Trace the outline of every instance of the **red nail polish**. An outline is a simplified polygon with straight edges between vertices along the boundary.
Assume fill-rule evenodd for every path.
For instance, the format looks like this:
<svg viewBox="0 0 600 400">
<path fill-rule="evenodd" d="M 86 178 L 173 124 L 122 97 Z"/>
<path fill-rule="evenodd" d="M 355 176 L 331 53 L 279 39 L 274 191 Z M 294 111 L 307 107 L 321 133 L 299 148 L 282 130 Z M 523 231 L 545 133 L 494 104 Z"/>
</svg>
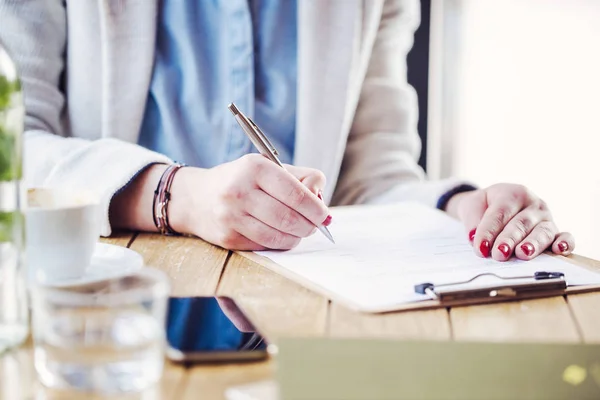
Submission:
<svg viewBox="0 0 600 400">
<path fill-rule="evenodd" d="M 325 226 L 329 226 L 331 224 L 332 220 L 332 216 L 330 215 L 329 214 L 325 220 L 324 220 L 322 224 Z"/>
<path fill-rule="evenodd" d="M 530 256 L 534 253 L 535 249 L 533 245 L 530 243 L 526 243 L 521 246 L 522 251 L 524 252 L 526 256 Z"/>
<path fill-rule="evenodd" d="M 484 257 L 488 258 L 490 251 L 490 242 L 486 240 L 485 240 L 481 242 L 480 247 L 480 251 L 483 256 Z"/>
<path fill-rule="evenodd" d="M 476 229 L 474 229 L 470 231 L 469 236 L 469 240 L 472 242 L 474 239 L 476 233 Z"/>
<path fill-rule="evenodd" d="M 562 251 L 563 253 L 567 251 L 569 247 L 568 246 L 567 242 L 563 241 L 562 241 L 558 243 L 557 246 L 561 253 Z"/>
<path fill-rule="evenodd" d="M 510 248 L 507 244 L 503 243 L 498 246 L 498 250 L 502 253 L 505 258 L 509 258 L 511 253 L 511 249 Z"/>
<path fill-rule="evenodd" d="M 322 193 L 322 192 L 320 189 L 317 193 L 318 198 L 321 200 L 323 200 Z"/>
</svg>

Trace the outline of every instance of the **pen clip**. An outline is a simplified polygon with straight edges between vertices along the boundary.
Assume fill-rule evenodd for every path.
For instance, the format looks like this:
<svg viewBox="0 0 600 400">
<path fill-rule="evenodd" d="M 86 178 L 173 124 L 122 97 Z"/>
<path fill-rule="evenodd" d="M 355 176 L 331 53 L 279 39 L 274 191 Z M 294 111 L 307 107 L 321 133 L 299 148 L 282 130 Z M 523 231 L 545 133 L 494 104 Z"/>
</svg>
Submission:
<svg viewBox="0 0 600 400">
<path fill-rule="evenodd" d="M 268 138 L 262 131 L 254 122 L 251 118 L 247 117 L 246 117 L 248 121 L 253 127 L 257 136 L 263 143 L 270 150 L 273 155 L 279 155 L 276 149 L 269 140 Z"/>
<path fill-rule="evenodd" d="M 285 168 L 277 156 L 278 152 L 266 136 L 254 122 L 237 108 L 233 102 L 228 107 L 242 127 L 242 128 L 252 142 L 262 155 L 268 158 L 284 169 Z"/>
</svg>

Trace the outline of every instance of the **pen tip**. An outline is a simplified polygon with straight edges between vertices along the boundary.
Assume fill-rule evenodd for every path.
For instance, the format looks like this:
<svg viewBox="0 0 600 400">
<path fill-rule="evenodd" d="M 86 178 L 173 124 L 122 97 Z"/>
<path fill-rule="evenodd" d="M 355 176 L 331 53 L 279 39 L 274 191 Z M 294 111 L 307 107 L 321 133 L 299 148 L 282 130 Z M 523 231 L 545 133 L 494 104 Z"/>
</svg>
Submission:
<svg viewBox="0 0 600 400">
<path fill-rule="evenodd" d="M 323 225 L 322 225 L 318 227 L 319 229 L 324 235 L 331 243 L 335 244 L 335 242 L 331 234 L 327 228 Z"/>
<path fill-rule="evenodd" d="M 233 102 L 228 105 L 228 109 L 232 112 L 234 116 L 237 116 L 239 113 L 239 111 Z"/>
</svg>

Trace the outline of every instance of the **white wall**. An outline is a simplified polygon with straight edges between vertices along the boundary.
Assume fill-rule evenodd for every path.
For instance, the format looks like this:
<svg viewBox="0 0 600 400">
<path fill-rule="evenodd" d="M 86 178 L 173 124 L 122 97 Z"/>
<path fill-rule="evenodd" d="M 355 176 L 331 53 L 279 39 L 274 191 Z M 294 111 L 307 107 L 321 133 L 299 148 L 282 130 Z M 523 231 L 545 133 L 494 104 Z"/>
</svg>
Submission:
<svg viewBox="0 0 600 400">
<path fill-rule="evenodd" d="M 448 66 L 444 75 L 443 105 L 446 115 L 438 125 L 438 135 L 444 135 L 451 143 L 451 150 L 443 164 L 448 167 L 436 172 L 441 176 L 456 175 L 470 179 L 481 185 L 504 181 L 524 183 L 548 202 L 561 229 L 574 232 L 578 244 L 577 253 L 600 259 L 600 0 L 446 0 L 446 12 L 453 10 L 459 15 L 455 26 L 447 25 L 442 38 L 446 48 L 457 49 L 439 61 L 437 67 Z M 440 93 L 434 89 L 434 95 L 440 98 Z M 440 117 L 439 110 L 432 115 Z"/>
</svg>

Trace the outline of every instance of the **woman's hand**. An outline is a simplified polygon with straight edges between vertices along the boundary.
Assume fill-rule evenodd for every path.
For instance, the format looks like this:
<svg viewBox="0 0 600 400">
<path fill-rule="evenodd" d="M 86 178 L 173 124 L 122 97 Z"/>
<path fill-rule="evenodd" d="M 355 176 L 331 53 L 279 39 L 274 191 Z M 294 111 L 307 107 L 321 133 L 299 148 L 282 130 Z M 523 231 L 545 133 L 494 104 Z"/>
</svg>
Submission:
<svg viewBox="0 0 600 400">
<path fill-rule="evenodd" d="M 257 330 L 250 321 L 246 317 L 244 313 L 237 305 L 233 299 L 229 297 L 223 297 L 219 296 L 215 298 L 218 304 L 223 312 L 239 331 L 244 332 L 254 332 Z"/>
<path fill-rule="evenodd" d="M 324 223 L 329 224 L 331 220 L 328 209 L 318 196 L 325 183 L 325 176 L 317 170 L 286 165 L 285 170 L 261 155 L 251 154 L 229 163 L 223 164 L 212 169 L 182 168 L 175 176 L 172 188 L 172 199 L 169 205 L 169 219 L 174 230 L 196 235 L 212 243 L 228 249 L 243 250 L 288 249 L 295 247 L 301 239 L 314 233 L 317 225 Z"/>
<path fill-rule="evenodd" d="M 448 203 L 446 210 L 449 214 L 461 220 L 465 225 L 476 254 L 485 257 L 489 256 L 498 261 L 508 260 L 513 254 L 518 258 L 524 260 L 530 260 L 550 247 L 555 254 L 568 255 L 573 251 L 575 244 L 573 236 L 569 233 L 559 232 L 545 203 L 526 188 L 520 185 L 508 184 L 497 184 L 484 189 L 468 192 L 460 193 L 452 197 Z"/>
</svg>

